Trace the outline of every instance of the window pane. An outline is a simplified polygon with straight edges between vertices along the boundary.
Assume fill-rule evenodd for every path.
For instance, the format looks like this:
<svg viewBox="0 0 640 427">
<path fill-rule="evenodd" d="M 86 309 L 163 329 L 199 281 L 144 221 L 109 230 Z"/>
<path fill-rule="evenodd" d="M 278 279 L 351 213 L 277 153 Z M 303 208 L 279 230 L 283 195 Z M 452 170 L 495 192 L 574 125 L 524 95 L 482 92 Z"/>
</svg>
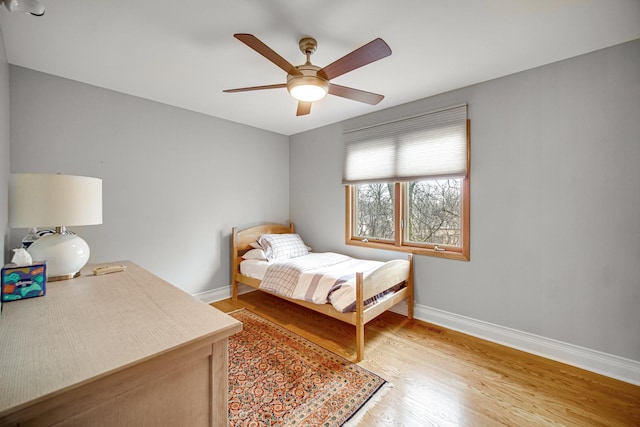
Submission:
<svg viewBox="0 0 640 427">
<path fill-rule="evenodd" d="M 462 185 L 462 178 L 457 179 L 429 180 L 408 183 L 408 217 L 407 241 L 414 243 L 423 243 L 437 245 L 445 245 L 457 247 L 462 247 L 461 229 Z"/>
<path fill-rule="evenodd" d="M 356 203 L 355 216 L 355 228 L 354 233 L 355 237 L 382 240 L 394 240 L 394 183 L 375 183 L 373 184 L 361 184 L 356 186 L 356 190 L 355 199 Z"/>
</svg>

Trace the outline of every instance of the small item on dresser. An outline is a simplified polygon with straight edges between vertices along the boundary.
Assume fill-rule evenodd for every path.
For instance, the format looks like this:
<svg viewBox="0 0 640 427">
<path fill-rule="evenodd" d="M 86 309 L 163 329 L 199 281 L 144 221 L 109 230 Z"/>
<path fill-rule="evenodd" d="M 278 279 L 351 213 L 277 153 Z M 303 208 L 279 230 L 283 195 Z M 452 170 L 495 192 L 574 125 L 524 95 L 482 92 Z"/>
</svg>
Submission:
<svg viewBox="0 0 640 427">
<path fill-rule="evenodd" d="M 34 262 L 33 264 L 25 266 L 18 266 L 14 264 L 7 264 L 1 271 L 1 301 L 6 302 L 46 295 L 46 264 L 43 262 Z"/>
<path fill-rule="evenodd" d="M 33 261 L 31 256 L 27 250 L 23 248 L 13 250 L 14 254 L 11 263 L 16 266 L 29 266 L 33 264 Z"/>
<path fill-rule="evenodd" d="M 96 266 L 93 270 L 95 275 L 97 276 L 112 273 L 125 271 L 127 266 L 118 264 L 116 265 L 109 265 L 97 267 Z"/>
</svg>

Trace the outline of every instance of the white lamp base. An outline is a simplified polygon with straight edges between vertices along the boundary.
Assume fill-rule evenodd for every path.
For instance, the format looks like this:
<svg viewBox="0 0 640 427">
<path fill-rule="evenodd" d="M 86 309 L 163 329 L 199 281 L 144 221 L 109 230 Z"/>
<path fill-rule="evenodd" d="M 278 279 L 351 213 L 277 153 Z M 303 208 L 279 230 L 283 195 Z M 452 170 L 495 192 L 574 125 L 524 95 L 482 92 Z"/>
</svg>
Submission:
<svg viewBox="0 0 640 427">
<path fill-rule="evenodd" d="M 34 261 L 46 261 L 47 281 L 53 281 L 71 279 L 80 275 L 80 270 L 85 266 L 89 259 L 90 253 L 88 244 L 81 238 L 75 234 L 65 233 L 56 233 L 54 234 L 46 235 L 42 237 L 29 246 L 28 251 Z"/>
</svg>

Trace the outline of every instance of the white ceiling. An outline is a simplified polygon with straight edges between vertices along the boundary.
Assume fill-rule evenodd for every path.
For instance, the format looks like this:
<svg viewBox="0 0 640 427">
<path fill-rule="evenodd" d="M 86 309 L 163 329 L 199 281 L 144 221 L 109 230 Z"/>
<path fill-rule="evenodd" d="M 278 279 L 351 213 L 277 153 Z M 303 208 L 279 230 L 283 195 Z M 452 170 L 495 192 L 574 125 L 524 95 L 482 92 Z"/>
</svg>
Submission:
<svg viewBox="0 0 640 427">
<path fill-rule="evenodd" d="M 9 63 L 287 135 L 296 133 L 596 50 L 640 37 L 640 0 L 632 0 L 203 0 L 41 0 L 47 9 L 44 17 L 37 17 L 0 10 L 0 27 L 3 31 Z M 310 116 L 295 117 L 296 103 L 284 89 L 225 94 L 224 89 L 286 82 L 286 74 L 282 70 L 233 37 L 234 33 L 252 33 L 294 65 L 303 64 L 305 59 L 298 48 L 298 39 L 309 34 L 318 40 L 318 48 L 311 61 L 316 65 L 324 66 L 377 37 L 383 38 L 394 51 L 391 56 L 336 78 L 334 83 L 385 95 L 385 99 L 376 107 L 333 96 L 313 104 Z"/>
</svg>

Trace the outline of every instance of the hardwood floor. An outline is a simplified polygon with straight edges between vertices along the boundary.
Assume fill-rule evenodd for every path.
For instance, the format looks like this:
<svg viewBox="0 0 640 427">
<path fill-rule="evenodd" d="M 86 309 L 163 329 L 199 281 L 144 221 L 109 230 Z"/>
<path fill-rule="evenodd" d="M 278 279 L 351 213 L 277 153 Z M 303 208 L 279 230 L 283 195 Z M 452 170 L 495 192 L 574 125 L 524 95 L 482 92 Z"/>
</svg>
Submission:
<svg viewBox="0 0 640 427">
<path fill-rule="evenodd" d="M 359 365 L 383 377 L 393 386 L 376 405 L 366 412 L 359 426 L 492 426 L 496 425 L 525 426 L 561 425 L 574 426 L 640 426 L 640 387 L 432 325 L 388 312 L 366 325 L 365 337 L 365 358 Z M 226 312 L 244 307 L 293 331 L 352 361 L 355 355 L 355 329 L 351 326 L 261 292 L 252 292 L 241 296 L 237 303 L 227 300 L 214 303 L 214 307 Z"/>
</svg>

